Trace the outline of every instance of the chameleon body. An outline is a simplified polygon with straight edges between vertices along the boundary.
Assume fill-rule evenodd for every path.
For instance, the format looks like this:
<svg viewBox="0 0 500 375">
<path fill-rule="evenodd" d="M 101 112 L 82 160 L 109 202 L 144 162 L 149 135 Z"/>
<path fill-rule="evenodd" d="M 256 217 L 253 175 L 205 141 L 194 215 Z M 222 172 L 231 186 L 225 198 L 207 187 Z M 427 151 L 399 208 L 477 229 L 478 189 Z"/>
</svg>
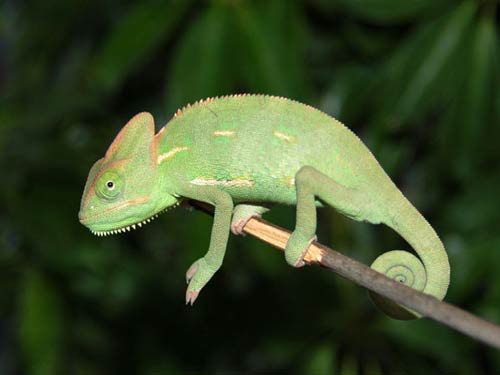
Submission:
<svg viewBox="0 0 500 375">
<path fill-rule="evenodd" d="M 353 220 L 385 224 L 395 230 L 413 247 L 420 259 L 407 252 L 397 250 L 381 255 L 371 266 L 388 276 L 440 299 L 444 298 L 449 284 L 449 262 L 442 243 L 434 230 L 398 189 L 360 139 L 340 122 L 317 109 L 288 99 L 262 95 L 235 95 L 199 101 L 180 110 L 158 133 L 154 134 L 154 121 L 150 113 L 141 113 L 132 118 L 116 137 L 103 158 L 97 161 L 90 171 L 81 203 L 79 217 L 81 222 L 97 235 L 116 233 L 140 226 L 166 209 L 176 206 L 184 198 L 207 202 L 215 207 L 214 220 L 208 252 L 190 267 L 186 275 L 189 284 L 185 301 L 192 304 L 201 290 L 222 264 L 229 233 L 241 234 L 244 225 L 252 216 L 259 216 L 275 204 L 296 205 L 296 226 L 286 246 L 285 257 L 290 265 L 298 267 L 304 264 L 303 257 L 310 242 L 316 238 L 316 206 L 328 204 Z M 389 303 L 385 310 L 393 317 L 412 318 L 412 313 Z"/>
</svg>

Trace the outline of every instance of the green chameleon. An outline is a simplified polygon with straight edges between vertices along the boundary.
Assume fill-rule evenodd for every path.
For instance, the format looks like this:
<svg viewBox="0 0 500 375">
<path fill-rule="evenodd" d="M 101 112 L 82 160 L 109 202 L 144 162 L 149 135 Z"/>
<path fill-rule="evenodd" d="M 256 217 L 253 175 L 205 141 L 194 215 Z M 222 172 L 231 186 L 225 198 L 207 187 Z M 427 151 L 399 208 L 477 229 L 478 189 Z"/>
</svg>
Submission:
<svg viewBox="0 0 500 375">
<path fill-rule="evenodd" d="M 186 276 L 188 283 L 186 303 L 193 304 L 201 290 L 221 266 L 230 232 L 240 235 L 247 221 L 268 211 L 273 204 L 296 205 L 296 224 L 285 250 L 286 261 L 296 268 L 304 265 L 303 257 L 310 243 L 316 239 L 316 207 L 326 203 L 351 219 L 377 224 L 382 223 L 397 231 L 413 248 L 421 259 L 407 252 L 396 250 L 377 257 L 372 267 L 392 278 L 440 299 L 444 299 L 449 283 L 450 273 L 448 259 L 442 243 L 434 230 L 398 189 L 360 139 L 340 122 L 317 109 L 285 98 L 261 95 L 233 95 L 199 101 L 182 109 L 156 134 L 153 117 L 148 113 L 139 113 L 120 131 L 103 158 L 97 161 L 90 170 L 82 198 L 78 219 L 95 234 L 100 236 L 122 232 L 141 226 L 169 208 L 175 207 L 185 198 L 209 203 L 215 207 L 214 220 L 208 252 L 188 269 Z M 410 318 L 417 315 L 389 302 L 384 310 L 393 317 Z"/>
</svg>

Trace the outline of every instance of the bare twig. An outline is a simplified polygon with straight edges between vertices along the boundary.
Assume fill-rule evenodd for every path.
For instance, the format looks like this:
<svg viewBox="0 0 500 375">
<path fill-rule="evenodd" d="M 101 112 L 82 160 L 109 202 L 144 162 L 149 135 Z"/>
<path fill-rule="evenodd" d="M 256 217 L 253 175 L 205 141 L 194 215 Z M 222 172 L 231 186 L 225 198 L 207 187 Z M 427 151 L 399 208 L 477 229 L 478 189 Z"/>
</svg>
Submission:
<svg viewBox="0 0 500 375">
<path fill-rule="evenodd" d="M 446 302 L 441 301 L 432 296 L 425 294 L 395 281 L 361 263 L 356 261 L 317 242 L 312 242 L 306 254 L 304 259 L 308 265 L 319 265 L 332 270 L 347 279 L 399 304 L 419 313 L 424 316 L 433 319 L 477 340 L 500 350 L 500 327 Z M 283 251 L 290 235 L 289 231 L 269 223 L 262 219 L 252 218 L 245 226 L 243 231 Z M 210 214 L 213 210 L 211 206 L 199 202 L 193 201 L 192 205 Z"/>
</svg>

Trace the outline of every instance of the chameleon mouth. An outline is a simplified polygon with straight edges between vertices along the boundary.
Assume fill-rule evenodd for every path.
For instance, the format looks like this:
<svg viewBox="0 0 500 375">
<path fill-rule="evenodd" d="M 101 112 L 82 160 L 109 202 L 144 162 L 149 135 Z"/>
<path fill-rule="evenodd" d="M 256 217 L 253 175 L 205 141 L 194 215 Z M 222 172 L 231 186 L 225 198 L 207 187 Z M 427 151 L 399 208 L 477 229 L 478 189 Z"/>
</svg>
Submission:
<svg viewBox="0 0 500 375">
<path fill-rule="evenodd" d="M 135 222 L 135 223 L 120 227 L 115 229 L 102 231 L 94 230 L 90 230 L 94 235 L 99 236 L 105 236 L 122 233 L 129 232 L 136 229 L 152 221 L 156 218 L 161 214 L 166 212 L 178 206 L 181 202 L 179 201 L 164 209 L 159 211 L 151 216 L 141 221 Z"/>
</svg>

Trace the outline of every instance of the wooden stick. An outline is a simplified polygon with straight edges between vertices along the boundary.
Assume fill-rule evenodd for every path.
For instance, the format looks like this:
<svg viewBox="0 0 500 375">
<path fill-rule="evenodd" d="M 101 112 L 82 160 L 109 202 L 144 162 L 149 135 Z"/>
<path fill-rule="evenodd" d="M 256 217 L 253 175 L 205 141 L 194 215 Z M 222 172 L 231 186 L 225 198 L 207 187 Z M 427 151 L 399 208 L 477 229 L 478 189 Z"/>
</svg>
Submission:
<svg viewBox="0 0 500 375">
<path fill-rule="evenodd" d="M 319 265 L 332 270 L 347 279 L 363 287 L 425 316 L 448 326 L 460 332 L 495 348 L 500 349 L 500 326 L 496 325 L 457 307 L 399 283 L 361 263 L 352 259 L 317 242 L 313 242 L 309 247 L 304 258 L 305 262 L 310 265 Z M 242 230 L 246 233 L 253 236 L 283 251 L 290 235 L 289 231 L 257 218 L 251 218 Z M 212 207 L 200 202 L 190 201 L 191 205 L 208 213 L 213 214 Z"/>
</svg>

